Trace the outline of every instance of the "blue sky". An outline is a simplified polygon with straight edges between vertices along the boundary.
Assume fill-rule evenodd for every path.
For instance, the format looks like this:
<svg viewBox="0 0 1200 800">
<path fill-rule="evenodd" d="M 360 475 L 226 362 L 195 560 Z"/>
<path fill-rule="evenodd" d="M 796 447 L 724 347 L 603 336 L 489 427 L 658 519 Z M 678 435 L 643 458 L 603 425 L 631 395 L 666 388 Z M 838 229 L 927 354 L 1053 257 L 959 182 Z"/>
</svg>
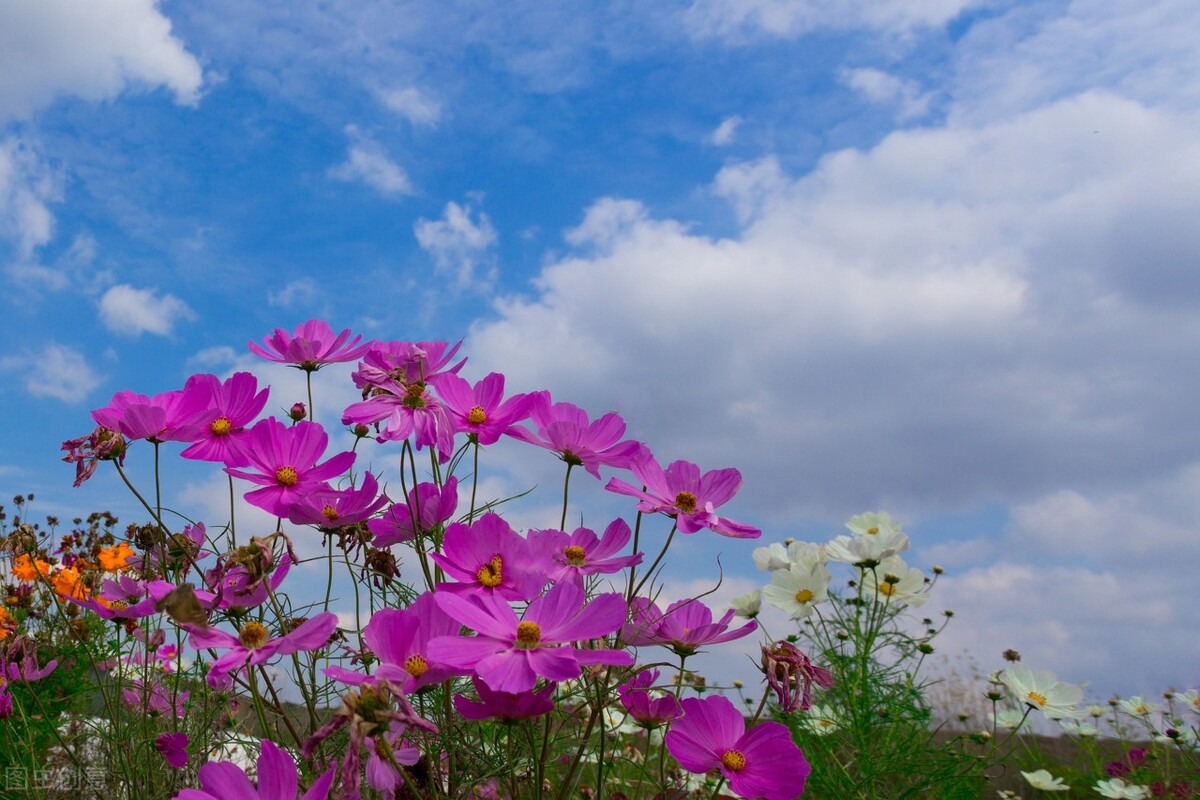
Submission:
<svg viewBox="0 0 1200 800">
<path fill-rule="evenodd" d="M 295 390 L 294 378 L 251 360 L 244 343 L 317 316 L 375 339 L 465 338 L 472 376 L 502 370 L 518 390 L 546 388 L 597 413 L 617 409 L 661 457 L 743 469 L 747 485 L 729 513 L 762 525 L 767 539 L 831 537 L 850 514 L 886 507 L 914 536 L 914 565 L 947 567 L 934 604 L 957 611 L 944 650 L 968 649 L 990 670 L 1006 646 L 1105 697 L 1200 683 L 1189 561 L 1200 553 L 1200 427 L 1194 422 L 1200 347 L 1197 204 L 1200 199 L 1200 10 L 1186 0 L 1077 2 L 716 0 L 652 3 L 154 2 L 150 0 L 0 0 L 0 276 L 3 298 L 0 400 L 9 426 L 0 446 L 3 494 L 35 491 L 40 512 L 68 517 L 104 505 L 135 516 L 110 475 L 74 492 L 57 445 L 89 428 L 88 412 L 123 387 L 150 393 L 178 387 L 191 372 L 250 368 Z M 729 594 L 755 583 L 747 546 L 695 539 L 676 588 L 722 550 Z M 210 474 L 184 469 L 171 483 L 174 503 L 212 514 Z M 502 492 L 543 477 L 544 467 L 525 463 L 492 484 Z M 330 407 L 353 398 L 330 371 L 320 373 Z"/>
</svg>

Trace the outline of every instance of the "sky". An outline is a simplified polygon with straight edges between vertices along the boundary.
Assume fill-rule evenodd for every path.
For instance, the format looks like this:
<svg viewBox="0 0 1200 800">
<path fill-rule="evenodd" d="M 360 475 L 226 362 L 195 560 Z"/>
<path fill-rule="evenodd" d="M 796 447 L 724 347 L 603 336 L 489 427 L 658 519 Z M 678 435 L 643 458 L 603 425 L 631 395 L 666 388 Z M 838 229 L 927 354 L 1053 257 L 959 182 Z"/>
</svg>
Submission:
<svg viewBox="0 0 1200 800">
<path fill-rule="evenodd" d="M 617 410 L 664 463 L 683 457 L 708 469 L 737 466 L 746 480 L 728 515 L 763 527 L 763 541 L 831 539 L 853 513 L 887 509 L 913 538 L 912 565 L 945 569 L 927 609 L 955 611 L 938 651 L 997 670 L 1004 648 L 1103 699 L 1200 685 L 1193 565 L 1200 554 L 1200 313 L 1200 6 L 1190 0 L 673 0 L 651 3 L 489 2 L 0 0 L 0 398 L 8 425 L 0 444 L 0 497 L 35 492 L 34 513 L 70 517 L 109 507 L 131 522 L 138 511 L 110 472 L 74 491 L 58 444 L 91 429 L 89 413 L 123 388 L 150 394 L 180 387 L 190 373 L 249 370 L 274 383 L 271 411 L 303 398 L 298 375 L 254 359 L 245 343 L 315 317 L 376 339 L 463 339 L 469 378 L 503 371 L 511 391 L 547 390 L 596 414 Z M 718 601 L 761 583 L 746 543 L 696 535 L 672 558 L 669 592 L 705 591 L 724 570 Z M 229 501 L 221 474 L 175 461 L 164 492 L 177 509 L 217 520 Z M 497 494 L 556 482 L 558 464 L 513 451 L 486 483 Z M 323 422 L 356 397 L 342 370 L 318 372 L 316 413 Z M 513 517 L 538 526 L 556 503 L 548 494 Z M 582 499 L 621 514 L 596 484 L 580 484 Z"/>
</svg>

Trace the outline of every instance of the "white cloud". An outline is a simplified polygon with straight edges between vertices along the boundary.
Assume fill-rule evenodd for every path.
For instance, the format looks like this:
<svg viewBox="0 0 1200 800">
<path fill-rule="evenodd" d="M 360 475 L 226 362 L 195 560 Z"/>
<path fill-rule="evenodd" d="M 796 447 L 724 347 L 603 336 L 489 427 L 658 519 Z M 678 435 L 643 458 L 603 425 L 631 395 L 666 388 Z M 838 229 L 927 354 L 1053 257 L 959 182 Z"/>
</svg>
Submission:
<svg viewBox="0 0 1200 800">
<path fill-rule="evenodd" d="M 177 322 L 196 319 L 196 315 L 185 302 L 170 294 L 165 294 L 160 297 L 154 289 L 138 289 L 125 283 L 109 288 L 99 300 L 100 319 L 109 330 L 124 335 L 136 337 L 146 333 L 162 336 L 169 336 Z"/>
<path fill-rule="evenodd" d="M 15 241 L 19 263 L 25 263 L 31 258 L 34 250 L 48 242 L 52 234 L 54 220 L 48 205 L 59 199 L 61 192 L 58 180 L 45 164 L 35 146 L 16 137 L 0 140 L 0 236 Z"/>
<path fill-rule="evenodd" d="M 0 358 L 0 370 L 21 372 L 25 389 L 35 397 L 52 397 L 72 404 L 82 402 L 90 392 L 100 385 L 100 379 L 85 356 L 73 348 L 50 341 L 37 351 Z"/>
<path fill-rule="evenodd" d="M 738 129 L 744 121 L 739 115 L 733 115 L 723 119 L 716 129 L 712 133 L 710 137 L 710 141 L 717 146 L 723 146 L 733 143 Z"/>
<path fill-rule="evenodd" d="M 695 0 L 684 14 L 684 24 L 693 35 L 701 37 L 718 37 L 739 40 L 753 34 L 762 34 L 782 38 L 793 38 L 820 29 L 865 29 L 898 35 L 906 35 L 917 29 L 942 27 L 966 9 L 979 4 L 981 0 L 844 0 L 834 3 L 817 0 Z"/>
<path fill-rule="evenodd" d="M 157 0 L 0 0 L 0 119 L 27 116 L 62 95 L 74 95 L 90 100 L 110 99 L 128 88 L 168 87 L 180 104 L 196 103 L 203 79 L 201 66 L 172 33 L 170 21 L 157 9 Z"/>
<path fill-rule="evenodd" d="M 281 290 L 268 292 L 268 303 L 273 306 L 288 308 L 310 305 L 318 298 L 318 286 L 313 279 L 305 277 L 288 282 Z"/>
<path fill-rule="evenodd" d="M 414 226 L 414 232 L 419 245 L 433 256 L 439 272 L 446 271 L 452 273 L 459 288 L 471 286 L 482 289 L 490 285 L 494 277 L 494 271 L 490 270 L 481 276 L 476 275 L 477 268 L 483 263 L 486 253 L 499 239 L 488 216 L 480 210 L 472 220 L 473 208 L 468 204 L 462 206 L 450 200 L 445 207 L 441 218 L 437 220 L 419 219 Z"/>
<path fill-rule="evenodd" d="M 933 99 L 933 94 L 922 91 L 920 85 L 915 81 L 901 78 L 874 68 L 843 69 L 838 75 L 843 83 L 861 94 L 873 103 L 896 105 L 898 120 L 903 121 L 924 116 L 929 109 Z"/>
<path fill-rule="evenodd" d="M 347 156 L 345 161 L 329 170 L 329 176 L 337 180 L 348 182 L 362 182 L 384 195 L 410 195 L 414 193 L 414 188 L 406 172 L 388 156 L 383 147 L 358 130 L 356 126 L 351 125 L 346 127 L 346 133 L 353 140 L 347 151 Z"/>
<path fill-rule="evenodd" d="M 412 125 L 429 126 L 435 126 L 441 118 L 441 107 L 437 100 L 417 87 L 404 87 L 380 92 L 381 99 L 388 108 L 409 121 Z"/>
</svg>

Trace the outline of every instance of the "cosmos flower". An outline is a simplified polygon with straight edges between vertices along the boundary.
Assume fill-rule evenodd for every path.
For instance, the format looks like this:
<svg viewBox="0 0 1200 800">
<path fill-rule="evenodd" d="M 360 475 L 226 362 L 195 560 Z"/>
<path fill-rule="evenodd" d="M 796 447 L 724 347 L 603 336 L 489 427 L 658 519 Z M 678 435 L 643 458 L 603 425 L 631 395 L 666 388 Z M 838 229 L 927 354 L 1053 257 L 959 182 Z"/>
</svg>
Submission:
<svg viewBox="0 0 1200 800">
<path fill-rule="evenodd" d="M 178 732 L 174 733 L 164 733 L 157 736 L 154 743 L 155 749 L 162 754 L 168 765 L 175 769 L 180 769 L 186 765 L 188 758 L 187 749 L 189 738 L 186 733 Z"/>
<path fill-rule="evenodd" d="M 801 751 L 792 741 L 790 732 L 783 724 L 773 721 L 763 722 L 746 732 L 744 716 L 727 697 L 714 695 L 702 699 L 688 698 L 682 701 L 684 716 L 673 723 L 665 738 L 665 747 L 683 768 L 694 773 L 706 773 L 717 768 L 728 782 L 730 788 L 739 795 L 770 800 L 793 800 L 802 793 L 811 768 Z"/>
<path fill-rule="evenodd" d="M 641 489 L 617 478 L 611 479 L 606 486 L 607 490 L 641 499 L 637 509 L 646 513 L 662 513 L 675 518 L 680 533 L 692 533 L 707 528 L 723 535 L 735 538 L 758 538 L 762 532 L 757 528 L 717 516 L 714 509 L 732 499 L 743 481 L 740 472 L 732 468 L 713 470 L 702 475 L 697 464 L 681 460 L 673 462 L 664 470 L 647 450 L 629 466 L 645 489 Z"/>
<path fill-rule="evenodd" d="M 325 487 L 325 482 L 346 472 L 356 459 L 353 452 L 339 453 L 321 464 L 316 464 L 328 445 L 328 436 L 320 424 L 304 421 L 289 427 L 273 418 L 260 420 L 248 433 L 244 441 L 244 451 L 247 457 L 247 467 L 255 471 L 225 467 L 227 474 L 258 484 L 263 488 L 247 492 L 244 499 L 278 517 L 286 517 L 292 504 L 302 501 L 308 493 Z"/>
<path fill-rule="evenodd" d="M 1054 674 L 1048 671 L 1034 671 L 1022 664 L 1015 664 L 1000 671 L 999 679 L 1012 695 L 1017 702 L 1043 712 L 1048 719 L 1057 719 L 1076 716 L 1075 706 L 1082 700 L 1083 692 L 1079 686 L 1058 681 Z"/>
<path fill-rule="evenodd" d="M 358 388 L 366 390 L 383 386 L 390 382 L 404 385 L 429 382 L 441 375 L 448 373 L 457 373 L 466 362 L 465 358 L 452 366 L 448 366 L 462 344 L 461 340 L 453 345 L 446 342 L 436 341 L 403 342 L 399 341 L 373 343 L 363 357 L 352 378 Z"/>
<path fill-rule="evenodd" d="M 1022 775 L 1032 788 L 1042 791 L 1069 791 L 1070 785 L 1064 785 L 1062 778 L 1053 776 L 1046 770 L 1040 769 L 1035 771 L 1029 772 L 1021 771 Z"/>
<path fill-rule="evenodd" d="M 793 564 L 789 568 L 772 571 L 772 583 L 762 589 L 763 598 L 771 605 L 788 613 L 792 620 L 806 619 L 817 605 L 828 600 L 828 587 L 832 577 L 824 563 L 817 562 L 807 568 L 802 564 Z"/>
<path fill-rule="evenodd" d="M 659 677 L 659 670 L 649 669 L 641 672 L 617 688 L 621 704 L 632 719 L 640 725 L 648 729 L 653 729 L 682 716 L 683 711 L 676 697 L 671 693 L 651 694 L 650 690 Z"/>
<path fill-rule="evenodd" d="M 444 535 L 441 552 L 432 552 L 428 556 L 458 583 L 443 583 L 438 588 L 451 592 L 470 594 L 497 594 L 509 600 L 528 600 L 538 593 L 546 583 L 545 560 L 536 558 L 525 539 L 521 538 L 501 516 L 489 512 L 469 526 L 459 523 L 449 524 Z"/>
<path fill-rule="evenodd" d="M 460 669 L 472 669 L 492 690 L 520 694 L 533 689 L 539 677 L 556 682 L 579 678 L 583 665 L 602 664 L 628 666 L 634 662 L 633 654 L 623 650 L 599 649 L 577 649 L 570 644 L 606 636 L 619 628 L 626 616 L 626 603 L 619 594 L 602 594 L 586 604 L 583 590 L 569 582 L 561 582 L 533 600 L 520 618 L 507 602 L 494 595 L 475 595 L 470 598 L 439 591 L 434 597 L 447 614 L 479 634 L 472 637 L 438 637 L 429 642 L 428 651 L 434 659 Z"/>
<path fill-rule="evenodd" d="M 653 601 L 636 596 L 630 606 L 630 621 L 622 628 L 621 639 L 632 646 L 659 645 L 671 648 L 677 655 L 691 655 L 702 646 L 721 643 L 744 637 L 757 629 L 757 623 L 751 620 L 741 627 L 733 630 L 727 629 L 736 612 L 731 609 L 720 619 L 714 622 L 711 610 L 697 599 L 686 599 L 674 602 L 663 613 Z"/>
<path fill-rule="evenodd" d="M 1126 783 L 1122 778 L 1113 778 L 1108 780 L 1097 781 L 1093 788 L 1101 796 L 1118 800 L 1146 800 L 1152 795 L 1148 786 Z"/>
<path fill-rule="evenodd" d="M 193 625 L 183 625 L 191 634 L 190 642 L 192 647 L 198 649 L 208 648 L 223 649 L 228 651 L 211 663 L 207 678 L 209 685 L 215 688 L 228 688 L 232 683 L 230 675 L 247 666 L 253 667 L 266 662 L 277 655 L 287 655 L 303 650 L 317 650 L 325 645 L 337 626 L 337 615 L 331 612 L 322 612 L 298 625 L 285 635 L 272 637 L 262 624 L 254 620 L 245 622 L 237 636 L 212 628 L 203 628 Z"/>
<path fill-rule="evenodd" d="M 198 776 L 202 789 L 186 789 L 174 796 L 173 800 L 297 800 L 299 777 L 294 759 L 270 740 L 263 739 L 257 765 L 257 787 L 250 779 L 242 768 L 229 761 L 210 761 L 199 768 Z M 308 791 L 299 800 L 324 800 L 328 797 L 336 768 L 331 768 L 320 776 Z"/>
<path fill-rule="evenodd" d="M 130 440 L 146 439 L 152 442 L 178 441 L 191 442 L 197 437 L 208 414 L 206 392 L 194 388 L 164 392 L 151 397 L 126 390 L 115 393 L 109 405 L 92 411 L 91 416 L 101 426 L 113 431 L 119 431 Z"/>
<path fill-rule="evenodd" d="M 466 380 L 452 373 L 443 373 L 430 380 L 441 399 L 457 431 L 473 435 L 481 446 L 495 444 L 511 425 L 526 418 L 533 400 L 532 396 L 524 394 L 515 395 L 507 400 L 503 400 L 505 376 L 493 372 L 486 376 L 472 387 Z"/>
<path fill-rule="evenodd" d="M 250 341 L 248 346 L 252 353 L 270 361 L 287 364 L 308 372 L 315 371 L 326 364 L 353 361 L 365 354 L 371 346 L 370 342 L 360 345 L 361 335 L 356 336 L 350 341 L 351 331 L 346 329 L 336 336 L 327 322 L 313 319 L 299 325 L 293 335 L 278 327 L 273 334 L 264 338 L 264 347 Z"/>
<path fill-rule="evenodd" d="M 863 596 L 868 599 L 873 598 L 878 602 L 891 605 L 902 604 L 912 607 L 918 607 L 928 600 L 926 576 L 919 570 L 911 568 L 898 556 L 891 556 L 882 560 L 877 567 L 862 570 Z"/>
<path fill-rule="evenodd" d="M 374 535 L 373 546 L 382 548 L 414 539 L 419 534 L 427 534 L 453 517 L 458 504 L 457 478 L 451 477 L 440 489 L 435 483 L 421 482 L 407 493 L 407 503 L 393 503 L 381 517 L 367 521 L 368 528 Z"/>
<path fill-rule="evenodd" d="M 378 437 L 380 442 L 405 440 L 412 437 L 417 448 L 436 447 L 442 461 L 448 460 L 453 450 L 454 427 L 441 401 L 432 394 L 424 382 L 405 384 L 389 381 L 372 390 L 368 399 L 350 405 L 344 411 L 341 420 L 344 425 L 377 424 L 383 428 Z"/>
<path fill-rule="evenodd" d="M 360 486 L 340 490 L 329 488 L 321 488 L 304 495 L 288 508 L 287 519 L 296 524 L 312 524 L 324 529 L 333 529 L 366 521 L 390 501 L 386 495 L 379 493 L 377 479 L 369 472 L 365 472 Z"/>
<path fill-rule="evenodd" d="M 549 581 L 568 579 L 582 586 L 585 576 L 597 574 L 612 574 L 642 562 L 644 553 L 637 553 L 627 556 L 615 556 L 630 540 L 632 533 L 627 523 L 619 517 L 607 527 L 602 538 L 589 528 L 580 527 L 570 534 L 553 529 L 530 531 L 528 541 L 533 550 L 546 556 L 553 564 L 548 573 Z"/>
<path fill-rule="evenodd" d="M 192 443 L 179 454 L 185 458 L 214 462 L 222 462 L 229 466 L 245 466 L 247 458 L 238 446 L 246 426 L 255 420 L 267 402 L 269 389 L 265 388 L 259 391 L 256 377 L 249 372 L 238 372 L 222 383 L 214 374 L 200 374 L 191 376 L 185 385 L 185 391 L 195 391 L 205 397 L 209 420 L 200 426 Z"/>
<path fill-rule="evenodd" d="M 775 691 L 780 710 L 784 713 L 806 710 L 811 707 L 813 683 L 825 690 L 832 688 L 835 682 L 832 672 L 813 663 L 808 656 L 793 644 L 786 641 L 777 641 L 762 647 L 761 665 L 769 687 Z"/>
<path fill-rule="evenodd" d="M 553 695 L 555 687 L 553 683 L 546 684 L 541 690 L 516 693 L 494 691 L 476 676 L 472 681 L 479 699 L 473 700 L 461 694 L 456 694 L 453 701 L 456 709 L 463 718 L 470 720 L 479 720 L 493 718 L 508 722 L 545 715 L 554 709 Z"/>
<path fill-rule="evenodd" d="M 65 441 L 61 444 L 61 450 L 68 452 L 61 460 L 76 464 L 76 476 L 73 486 L 78 488 L 93 475 L 100 461 L 110 460 L 122 467 L 128 443 L 118 431 L 99 424 L 89 435 Z"/>
<path fill-rule="evenodd" d="M 786 544 L 776 543 L 754 549 L 752 556 L 759 571 L 771 572 L 797 565 L 809 567 L 813 564 L 822 563 L 826 560 L 824 545 L 795 540 Z"/>
<path fill-rule="evenodd" d="M 644 446 L 633 440 L 620 441 L 627 427 L 623 419 L 615 413 L 606 414 L 595 421 L 589 421 L 586 412 L 568 402 L 552 403 L 549 392 L 542 391 L 532 394 L 530 416 L 537 429 L 537 434 L 519 426 L 512 426 L 507 434 L 526 442 L 558 453 L 563 461 L 572 466 L 582 466 L 598 480 L 600 465 L 627 469 Z"/>
</svg>

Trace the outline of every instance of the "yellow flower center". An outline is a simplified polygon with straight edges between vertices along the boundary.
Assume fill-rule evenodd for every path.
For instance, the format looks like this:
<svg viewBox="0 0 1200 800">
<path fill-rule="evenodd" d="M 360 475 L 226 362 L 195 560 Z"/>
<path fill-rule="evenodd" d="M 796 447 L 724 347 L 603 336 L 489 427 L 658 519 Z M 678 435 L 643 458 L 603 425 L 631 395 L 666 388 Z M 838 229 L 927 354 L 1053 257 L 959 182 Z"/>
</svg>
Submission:
<svg viewBox="0 0 1200 800">
<path fill-rule="evenodd" d="M 428 671 L 429 666 L 426 660 L 420 654 L 414 654 L 407 659 L 404 663 L 404 669 L 414 678 L 419 678 Z"/>
<path fill-rule="evenodd" d="M 243 645 L 250 649 L 257 649 L 262 647 L 268 639 L 266 630 L 262 624 L 252 620 L 245 623 L 240 632 L 240 640 Z"/>
<path fill-rule="evenodd" d="M 477 425 L 481 425 L 487 421 L 487 415 L 483 408 L 479 406 L 475 406 L 468 412 L 467 420 L 470 424 Z"/>
<path fill-rule="evenodd" d="M 477 579 L 484 586 L 490 588 L 494 588 L 502 583 L 503 579 L 502 572 L 503 563 L 500 555 L 498 554 L 493 556 L 489 562 L 481 566 L 477 572 Z"/>
<path fill-rule="evenodd" d="M 540 627 L 536 623 L 528 621 L 522 621 L 517 625 L 516 647 L 523 649 L 531 649 L 537 647 L 540 641 L 541 634 Z"/>
<path fill-rule="evenodd" d="M 879 531 L 879 526 L 872 526 L 866 529 L 866 533 L 870 535 L 877 535 Z"/>
<path fill-rule="evenodd" d="M 337 521 L 340 516 L 339 512 L 331 505 L 326 504 L 322 511 L 322 516 L 328 521 L 332 523 Z"/>
<path fill-rule="evenodd" d="M 795 594 L 795 598 L 798 603 L 807 603 L 812 601 L 815 595 L 811 590 L 806 588 L 800 590 Z"/>
<path fill-rule="evenodd" d="M 586 559 L 586 552 L 583 547 L 576 545 L 570 545 L 564 549 L 564 555 L 568 564 L 574 566 L 580 566 L 584 564 Z"/>
<path fill-rule="evenodd" d="M 734 750 L 727 750 L 721 757 L 721 762 L 724 767 L 734 772 L 740 772 L 746 768 L 746 759 L 744 755 L 738 751 Z"/>
<path fill-rule="evenodd" d="M 1037 692 L 1031 691 L 1026 694 L 1026 702 L 1039 708 L 1043 707 L 1047 701 L 1047 697 Z"/>
<path fill-rule="evenodd" d="M 694 493 L 682 491 L 676 495 L 675 502 L 675 506 L 681 511 L 685 513 L 691 513 L 695 511 L 697 499 Z"/>
<path fill-rule="evenodd" d="M 213 421 L 210 425 L 210 432 L 215 435 L 219 436 L 228 434 L 231 431 L 232 427 L 230 420 L 226 417 L 222 416 Z"/>
<path fill-rule="evenodd" d="M 425 390 L 425 384 L 421 382 L 415 382 L 406 386 L 405 395 L 401 403 L 412 409 L 418 409 L 426 407 L 426 401 L 424 396 Z"/>
<path fill-rule="evenodd" d="M 877 585 L 878 591 L 880 594 L 891 597 L 895 591 L 895 585 L 886 581 Z"/>
<path fill-rule="evenodd" d="M 276 472 L 276 478 L 279 485 L 286 487 L 291 487 L 297 485 L 299 476 L 297 472 L 293 467 L 287 466 L 279 468 Z"/>
</svg>

